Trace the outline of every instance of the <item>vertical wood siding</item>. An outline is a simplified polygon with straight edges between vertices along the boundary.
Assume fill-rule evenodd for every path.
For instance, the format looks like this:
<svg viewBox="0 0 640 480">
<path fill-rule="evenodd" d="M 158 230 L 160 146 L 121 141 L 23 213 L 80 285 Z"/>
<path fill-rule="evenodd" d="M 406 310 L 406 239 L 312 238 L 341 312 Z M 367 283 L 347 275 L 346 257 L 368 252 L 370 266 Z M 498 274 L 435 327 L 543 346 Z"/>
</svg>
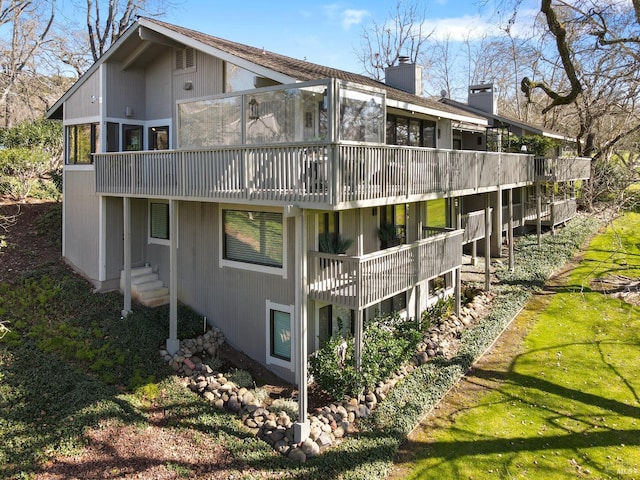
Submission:
<svg viewBox="0 0 640 480">
<path fill-rule="evenodd" d="M 103 94 L 100 90 L 100 68 L 87 78 L 74 94 L 68 98 L 64 105 L 64 120 L 70 120 L 91 117 L 100 115 L 100 98 Z M 95 100 L 91 99 L 95 96 Z"/>
</svg>

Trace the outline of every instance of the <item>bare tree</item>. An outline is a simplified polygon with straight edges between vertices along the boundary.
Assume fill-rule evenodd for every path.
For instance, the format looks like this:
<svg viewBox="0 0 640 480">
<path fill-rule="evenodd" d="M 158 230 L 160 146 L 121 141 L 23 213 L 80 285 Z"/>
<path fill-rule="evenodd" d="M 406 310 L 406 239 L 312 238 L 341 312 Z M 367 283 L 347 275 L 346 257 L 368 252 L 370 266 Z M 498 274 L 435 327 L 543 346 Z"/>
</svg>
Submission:
<svg viewBox="0 0 640 480">
<path fill-rule="evenodd" d="M 0 78 L 0 104 L 4 127 L 10 127 L 16 117 L 12 108 L 26 98 L 23 92 L 28 91 L 29 80 L 37 70 L 36 66 L 38 62 L 55 17 L 55 0 L 11 0 L 6 6 L 0 1 L 0 19 L 7 34 L 0 38 L 0 48 L 2 55 L 2 74 Z"/>
<path fill-rule="evenodd" d="M 425 31 L 424 23 L 426 14 L 419 1 L 409 2 L 405 0 L 398 0 L 393 11 L 389 11 L 389 20 L 382 24 L 374 22 L 368 27 L 363 29 L 361 37 L 361 50 L 355 53 L 363 67 L 366 74 L 377 80 L 384 80 L 385 68 L 396 65 L 400 57 L 407 57 L 410 62 L 415 63 L 426 64 L 424 45 L 434 31 Z"/>
<path fill-rule="evenodd" d="M 146 14 L 152 16 L 162 16 L 170 2 L 164 0 L 86 0 L 86 30 L 89 42 L 91 57 L 95 63 L 104 53 L 124 32 L 138 15 Z"/>
<path fill-rule="evenodd" d="M 581 141 L 580 148 L 583 155 L 607 158 L 615 147 L 627 137 L 637 134 L 640 130 L 640 113 L 637 108 L 636 99 L 640 93 L 640 27 L 636 5 L 631 9 L 623 2 L 607 2 L 604 6 L 593 0 L 580 0 L 570 3 L 562 1 L 541 0 L 541 10 L 560 60 L 564 79 L 553 82 L 543 74 L 541 80 L 533 80 L 527 77 L 522 79 L 521 88 L 530 101 L 535 90 L 541 90 L 549 101 L 542 108 L 541 113 L 545 114 L 559 107 L 572 108 L 578 123 L 577 136 Z"/>
</svg>

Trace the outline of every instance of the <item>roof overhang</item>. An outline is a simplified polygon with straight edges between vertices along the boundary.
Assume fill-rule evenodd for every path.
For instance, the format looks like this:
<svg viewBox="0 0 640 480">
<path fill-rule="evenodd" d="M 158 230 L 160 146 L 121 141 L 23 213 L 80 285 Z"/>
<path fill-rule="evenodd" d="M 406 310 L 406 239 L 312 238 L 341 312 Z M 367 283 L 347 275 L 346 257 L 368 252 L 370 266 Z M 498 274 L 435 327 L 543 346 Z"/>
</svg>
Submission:
<svg viewBox="0 0 640 480">
<path fill-rule="evenodd" d="M 435 117 L 448 119 L 449 120 L 467 123 L 484 127 L 488 127 L 488 122 L 486 119 L 469 115 L 458 114 L 414 104 L 411 103 L 387 98 L 387 105 L 388 107 L 400 109 L 406 111 L 411 111 Z"/>
</svg>

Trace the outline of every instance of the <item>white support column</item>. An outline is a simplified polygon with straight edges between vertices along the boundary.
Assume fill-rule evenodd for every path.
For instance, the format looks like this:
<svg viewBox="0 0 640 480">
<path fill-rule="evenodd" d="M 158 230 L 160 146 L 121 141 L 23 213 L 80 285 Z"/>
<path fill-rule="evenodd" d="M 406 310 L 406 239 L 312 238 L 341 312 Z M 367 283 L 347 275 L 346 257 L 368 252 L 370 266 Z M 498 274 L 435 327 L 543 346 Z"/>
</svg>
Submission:
<svg viewBox="0 0 640 480">
<path fill-rule="evenodd" d="M 514 249 L 514 234 L 513 201 L 513 188 L 510 188 L 508 192 L 508 213 L 509 217 L 508 232 L 509 259 L 509 267 L 512 272 L 515 266 Z"/>
<path fill-rule="evenodd" d="M 358 310 L 356 313 L 356 317 L 354 337 L 354 342 L 355 368 L 360 371 L 362 364 L 363 339 L 364 325 L 364 310 Z"/>
<path fill-rule="evenodd" d="M 490 194 L 486 192 L 485 197 L 485 290 L 489 292 L 490 286 L 490 274 L 491 252 L 491 237 L 492 229 L 490 201 Z M 501 235 L 501 231 L 497 232 Z"/>
<path fill-rule="evenodd" d="M 462 290 L 461 279 L 461 268 L 459 267 L 454 270 L 455 282 L 455 313 L 458 318 L 460 316 L 461 308 L 461 294 Z"/>
<path fill-rule="evenodd" d="M 173 355 L 179 350 L 179 341 L 177 337 L 177 325 L 178 321 L 177 314 L 177 230 L 177 205 L 175 200 L 171 199 L 169 202 L 169 239 L 170 243 L 169 248 L 169 295 L 170 299 L 169 320 L 169 337 L 166 342 L 166 349 L 169 354 Z"/>
<path fill-rule="evenodd" d="M 307 303 L 308 299 L 307 288 L 308 283 L 307 274 L 307 233 L 305 211 L 301 209 L 295 214 L 295 256 L 296 260 L 295 279 L 295 314 L 296 324 L 294 330 L 296 359 L 296 376 L 298 387 L 298 405 L 299 413 L 298 420 L 294 424 L 294 443 L 304 442 L 309 436 L 310 432 L 310 424 L 307 418 L 308 406 L 308 394 L 307 390 L 308 372 L 307 360 L 308 356 L 308 337 L 307 332 L 308 318 Z"/>
<path fill-rule="evenodd" d="M 124 239 L 123 243 L 124 277 L 123 291 L 124 301 L 124 305 L 121 315 L 124 319 L 132 312 L 131 303 L 131 221 L 131 203 L 129 197 L 123 197 L 123 233 Z"/>
<path fill-rule="evenodd" d="M 537 240 L 537 244 L 541 246 L 541 232 L 542 228 L 541 219 L 542 204 L 541 193 L 541 186 L 540 181 L 536 181 L 536 222 Z"/>
<path fill-rule="evenodd" d="M 493 229 L 492 227 L 491 247 L 493 250 L 493 254 L 499 258 L 502 258 L 502 234 L 503 230 L 502 201 L 502 189 L 498 187 L 498 190 L 492 194 L 490 193 L 487 195 L 493 196 L 493 209 L 492 214 L 493 218 L 492 221 Z"/>
</svg>

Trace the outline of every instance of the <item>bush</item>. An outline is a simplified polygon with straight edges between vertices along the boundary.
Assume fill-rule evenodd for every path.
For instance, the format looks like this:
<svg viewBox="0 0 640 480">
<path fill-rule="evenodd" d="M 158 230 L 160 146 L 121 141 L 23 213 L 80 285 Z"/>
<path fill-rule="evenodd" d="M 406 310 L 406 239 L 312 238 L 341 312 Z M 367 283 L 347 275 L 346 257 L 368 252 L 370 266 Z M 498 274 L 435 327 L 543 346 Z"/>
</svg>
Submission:
<svg viewBox="0 0 640 480">
<path fill-rule="evenodd" d="M 0 175 L 3 176 L 2 183 L 4 192 L 10 195 L 16 200 L 22 200 L 27 197 L 38 180 L 51 170 L 51 158 L 43 150 L 20 147 L 0 150 Z"/>
<path fill-rule="evenodd" d="M 355 342 L 353 338 L 344 339 L 340 336 L 334 336 L 318 351 L 310 358 L 310 370 L 319 386 L 338 400 L 346 395 L 355 397 L 367 389 L 373 389 L 377 383 L 387 378 L 411 357 L 422 337 L 419 325 L 411 319 L 404 320 L 397 313 L 377 319 L 365 326 L 361 367 L 358 371 L 355 366 Z"/>
</svg>

